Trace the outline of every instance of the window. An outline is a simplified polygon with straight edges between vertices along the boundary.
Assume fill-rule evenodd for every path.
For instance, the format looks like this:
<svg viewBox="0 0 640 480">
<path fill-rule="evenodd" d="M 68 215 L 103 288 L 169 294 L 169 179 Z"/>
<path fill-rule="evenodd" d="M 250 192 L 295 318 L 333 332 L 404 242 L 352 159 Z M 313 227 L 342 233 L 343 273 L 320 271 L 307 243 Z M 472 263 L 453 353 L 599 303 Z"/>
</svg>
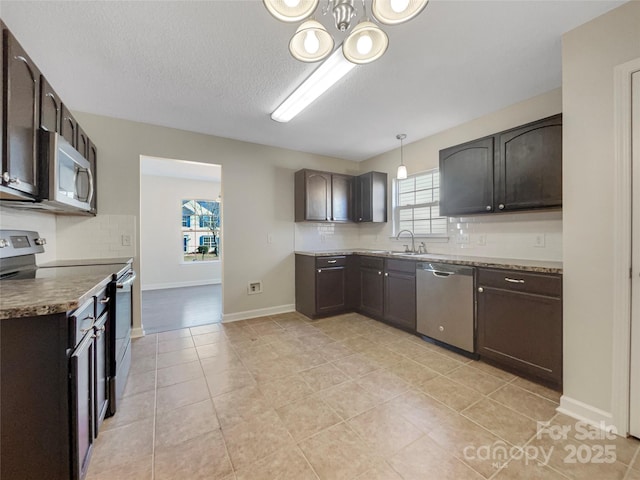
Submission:
<svg viewBox="0 0 640 480">
<path fill-rule="evenodd" d="M 184 261 L 190 262 L 195 261 L 209 261 L 218 259 L 220 254 L 220 245 L 219 241 L 220 229 L 220 205 L 218 201 L 189 199 L 191 200 L 182 200 L 182 224 L 183 246 Z"/>
<path fill-rule="evenodd" d="M 406 179 L 396 181 L 396 194 L 394 212 L 394 219 L 396 232 L 407 229 L 413 232 L 415 236 L 445 236 L 447 232 L 447 218 L 439 215 L 439 172 L 437 168 L 420 174 L 411 175 Z"/>
</svg>

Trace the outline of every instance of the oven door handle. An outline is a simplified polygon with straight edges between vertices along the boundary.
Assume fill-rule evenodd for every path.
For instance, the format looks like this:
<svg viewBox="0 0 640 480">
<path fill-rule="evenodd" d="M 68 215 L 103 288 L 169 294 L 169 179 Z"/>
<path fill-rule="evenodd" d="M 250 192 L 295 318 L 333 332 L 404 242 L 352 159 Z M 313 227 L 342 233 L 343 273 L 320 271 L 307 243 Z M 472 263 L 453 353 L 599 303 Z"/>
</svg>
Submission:
<svg viewBox="0 0 640 480">
<path fill-rule="evenodd" d="M 118 289 L 122 289 L 126 287 L 131 285 L 135 280 L 137 276 L 135 271 L 130 271 L 127 275 L 128 278 L 120 283 L 116 283 L 116 288 Z"/>
</svg>

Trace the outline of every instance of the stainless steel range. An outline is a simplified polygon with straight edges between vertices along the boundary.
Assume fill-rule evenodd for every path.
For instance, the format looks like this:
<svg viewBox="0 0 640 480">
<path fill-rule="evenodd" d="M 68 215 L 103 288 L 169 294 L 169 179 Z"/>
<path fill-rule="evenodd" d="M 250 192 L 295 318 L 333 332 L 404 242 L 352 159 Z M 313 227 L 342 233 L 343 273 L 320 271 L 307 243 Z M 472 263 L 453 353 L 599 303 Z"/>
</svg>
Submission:
<svg viewBox="0 0 640 480">
<path fill-rule="evenodd" d="M 107 354 L 109 366 L 108 373 L 108 386 L 109 396 L 107 416 L 113 415 L 117 409 L 118 402 L 123 393 L 131 361 L 131 349 L 130 344 L 132 317 L 132 287 L 137 275 L 131 267 L 129 258 L 64 260 L 37 265 L 35 256 L 45 251 L 46 239 L 41 237 L 34 231 L 0 230 L 0 281 L 32 279 L 59 278 L 63 283 L 65 278 L 71 279 L 88 273 L 99 268 L 102 270 L 113 264 L 112 280 L 107 287 L 107 294 L 109 317 L 105 330 L 108 334 L 107 345 L 108 350 Z M 129 269 L 121 270 L 122 264 L 129 264 Z"/>
</svg>

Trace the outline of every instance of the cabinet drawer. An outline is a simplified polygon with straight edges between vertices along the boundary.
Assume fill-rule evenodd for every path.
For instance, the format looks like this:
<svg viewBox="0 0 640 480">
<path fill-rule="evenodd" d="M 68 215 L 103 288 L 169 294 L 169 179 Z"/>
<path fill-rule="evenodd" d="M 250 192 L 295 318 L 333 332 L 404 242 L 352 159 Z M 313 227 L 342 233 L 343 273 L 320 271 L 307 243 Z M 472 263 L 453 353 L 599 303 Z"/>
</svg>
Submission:
<svg viewBox="0 0 640 480">
<path fill-rule="evenodd" d="M 95 317 L 100 318 L 108 308 L 110 303 L 110 299 L 106 288 L 102 289 L 95 297 L 96 313 Z"/>
<path fill-rule="evenodd" d="M 316 267 L 321 268 L 341 266 L 345 266 L 347 261 L 346 256 L 329 256 L 325 257 L 316 257 Z"/>
<path fill-rule="evenodd" d="M 478 286 L 483 286 L 492 287 L 535 294 L 557 297 L 561 297 L 562 287 L 562 280 L 560 275 L 531 273 L 512 270 L 502 270 L 484 269 L 480 268 L 478 271 Z"/>
<path fill-rule="evenodd" d="M 380 270 L 383 270 L 384 264 L 384 258 L 380 257 L 368 257 L 364 256 L 360 258 L 360 267 L 364 268 L 368 268 Z"/>
<path fill-rule="evenodd" d="M 415 275 L 416 269 L 416 261 L 407 260 L 391 259 L 386 259 L 386 270 L 391 271 L 402 272 L 408 274 Z"/>
<path fill-rule="evenodd" d="M 71 314 L 69 318 L 70 326 L 70 347 L 75 347 L 80 340 L 85 336 L 87 332 L 93 328 L 95 321 L 94 299 L 92 298 Z"/>
</svg>

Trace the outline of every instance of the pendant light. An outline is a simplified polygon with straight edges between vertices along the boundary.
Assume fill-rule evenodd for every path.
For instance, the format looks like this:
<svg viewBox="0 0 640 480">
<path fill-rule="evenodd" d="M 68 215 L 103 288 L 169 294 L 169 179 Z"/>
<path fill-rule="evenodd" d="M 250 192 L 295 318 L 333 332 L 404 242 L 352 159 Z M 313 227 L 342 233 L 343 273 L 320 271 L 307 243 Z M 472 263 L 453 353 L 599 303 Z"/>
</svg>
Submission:
<svg viewBox="0 0 640 480">
<path fill-rule="evenodd" d="M 289 49 L 292 56 L 297 59 L 304 62 L 314 62 L 319 61 L 325 58 L 333 51 L 334 41 L 332 37 L 321 23 L 313 19 L 306 21 L 299 26 L 289 44 Z"/>
<path fill-rule="evenodd" d="M 281 21 L 291 23 L 300 21 L 310 16 L 316 9 L 319 3 L 319 0 L 263 0 L 264 5 L 272 16 Z"/>
<path fill-rule="evenodd" d="M 343 53 L 346 59 L 355 64 L 366 64 L 374 61 L 381 57 L 386 51 L 388 46 L 388 37 L 385 32 L 372 22 L 367 19 L 358 23 L 349 36 L 343 41 Z"/>
<path fill-rule="evenodd" d="M 403 141 L 406 137 L 406 134 L 397 134 L 396 137 L 400 142 L 400 157 L 401 161 L 398 167 L 397 172 L 397 179 L 401 180 L 407 178 L 407 171 L 406 167 L 403 162 Z"/>
<path fill-rule="evenodd" d="M 373 0 L 371 9 L 374 16 L 379 22 L 388 25 L 396 25 L 410 20 L 416 16 L 426 7 L 428 0 Z"/>
</svg>

